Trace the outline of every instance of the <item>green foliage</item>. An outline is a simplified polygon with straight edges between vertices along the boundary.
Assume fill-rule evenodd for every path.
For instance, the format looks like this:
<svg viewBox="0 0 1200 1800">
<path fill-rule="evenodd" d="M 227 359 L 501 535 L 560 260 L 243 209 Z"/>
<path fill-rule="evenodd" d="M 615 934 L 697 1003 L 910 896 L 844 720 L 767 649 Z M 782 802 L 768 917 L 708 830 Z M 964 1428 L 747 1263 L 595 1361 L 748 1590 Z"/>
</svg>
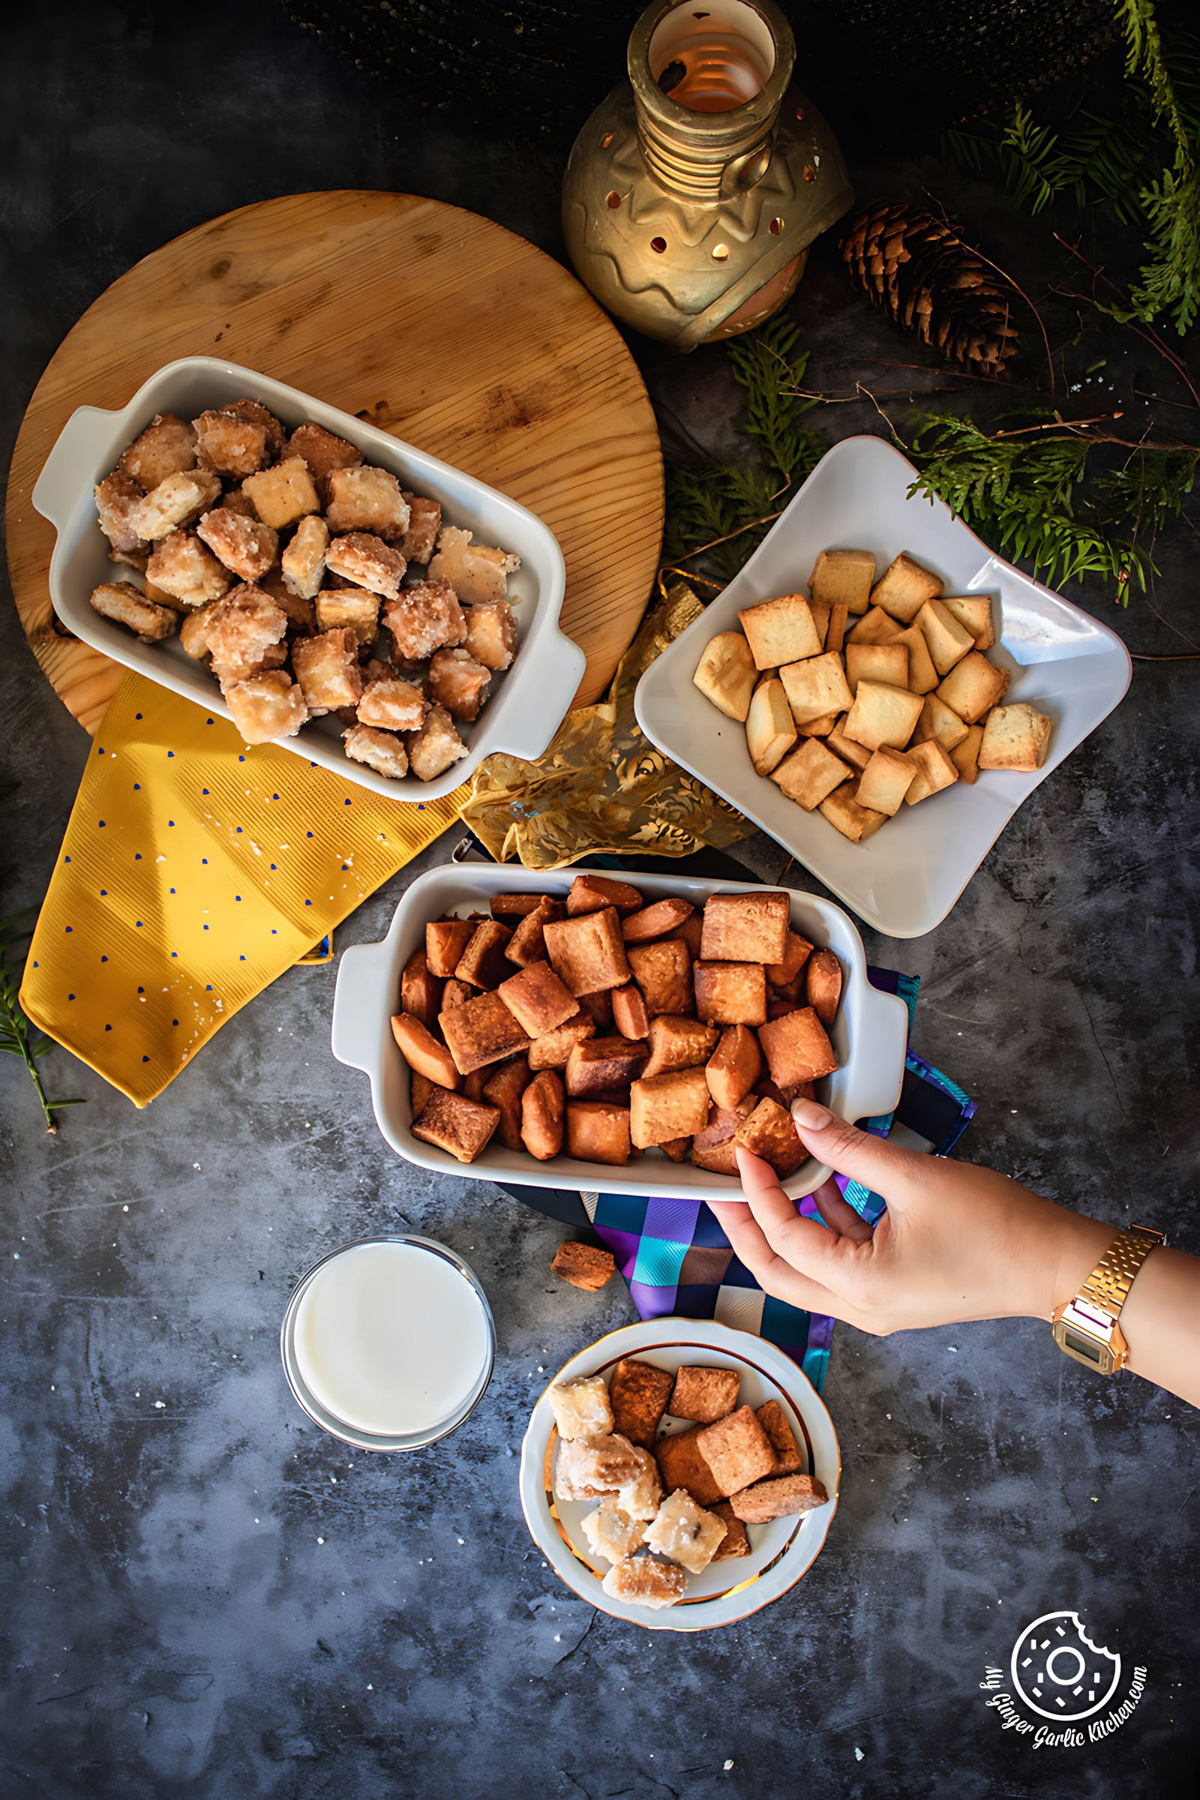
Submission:
<svg viewBox="0 0 1200 1800">
<path fill-rule="evenodd" d="M 1173 147 L 1172 165 L 1142 190 L 1140 197 L 1149 231 L 1144 248 L 1147 257 L 1131 295 L 1132 316 L 1147 322 L 1169 314 L 1182 334 L 1200 311 L 1200 180 L 1195 153 L 1195 119 L 1185 117 L 1164 57 L 1153 0 L 1117 0 L 1127 43 L 1126 74 L 1131 81 L 1141 74 L 1149 90 L 1156 123 L 1167 128 Z"/>
<path fill-rule="evenodd" d="M 1115 316 L 1147 322 L 1169 317 L 1182 334 L 1200 311 L 1200 189 L 1195 148 L 1200 142 L 1200 40 L 1181 34 L 1172 46 L 1170 68 L 1164 53 L 1153 0 L 1113 0 L 1126 41 L 1125 84 L 1121 116 L 1103 117 L 1088 108 L 1084 84 L 1072 96 L 1057 93 L 1054 124 L 1036 117 L 1030 108 L 1017 103 L 1001 127 L 980 121 L 974 129 L 947 132 L 945 149 L 976 173 L 998 172 L 1018 204 L 1037 215 L 1061 200 L 1078 207 L 1103 202 L 1121 223 L 1137 225 L 1144 237 L 1144 261 L 1132 293 L 1130 309 Z"/>
<path fill-rule="evenodd" d="M 84 1103 L 76 1099 L 51 1102 L 47 1098 L 37 1065 L 40 1058 L 55 1047 L 53 1040 L 33 1028 L 21 1008 L 18 995 L 30 938 L 29 913 L 0 917 L 0 1051 L 17 1055 L 26 1065 L 46 1119 L 48 1133 L 58 1131 L 54 1114 L 63 1107 Z M 11 806 L 13 790 L 9 784 L 0 787 L 0 814 Z"/>
<path fill-rule="evenodd" d="M 973 421 L 952 415 L 923 412 L 912 415 L 913 430 L 903 446 L 921 472 L 911 491 L 941 498 L 991 545 L 1032 566 L 1032 573 L 1052 585 L 1094 574 L 1113 581 L 1118 602 L 1127 604 L 1131 586 L 1143 589 L 1153 569 L 1153 544 L 1159 528 L 1179 514 L 1194 481 L 1199 452 L 1122 448 L 1116 467 L 1095 467 L 1106 447 L 1063 426 L 1052 411 L 1023 416 L 1011 429 L 1030 424 L 1050 426 L 1027 435 L 994 436 Z"/>
<path fill-rule="evenodd" d="M 17 915 L 0 920 L 0 1051 L 17 1055 L 24 1062 L 32 1080 L 50 1132 L 57 1132 L 56 1112 L 65 1107 L 84 1103 L 78 1099 L 48 1101 L 37 1064 L 39 1060 L 55 1046 L 53 1040 L 33 1028 L 20 1007 L 18 992 L 30 935 L 25 915 Z"/>
<path fill-rule="evenodd" d="M 817 402 L 799 396 L 809 353 L 798 351 L 799 329 L 781 314 L 752 334 L 729 341 L 726 354 L 743 397 L 742 433 L 754 448 L 746 457 L 711 465 L 696 472 L 668 466 L 665 547 L 668 560 L 688 559 L 693 567 L 723 585 L 735 575 L 764 536 L 787 490 L 812 469 L 826 446 L 805 418 Z"/>
</svg>

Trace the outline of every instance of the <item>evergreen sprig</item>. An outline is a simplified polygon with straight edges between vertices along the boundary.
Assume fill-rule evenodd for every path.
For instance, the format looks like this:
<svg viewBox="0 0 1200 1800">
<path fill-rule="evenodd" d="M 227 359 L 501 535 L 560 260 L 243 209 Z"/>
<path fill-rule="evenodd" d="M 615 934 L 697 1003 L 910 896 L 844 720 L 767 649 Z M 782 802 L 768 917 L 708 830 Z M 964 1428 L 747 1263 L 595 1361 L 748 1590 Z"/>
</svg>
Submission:
<svg viewBox="0 0 1200 1800">
<path fill-rule="evenodd" d="M 63 1108 L 84 1103 L 78 1098 L 53 1101 L 48 1099 L 38 1067 L 39 1060 L 55 1047 L 54 1041 L 31 1025 L 20 1005 L 19 988 L 30 936 L 27 914 L 0 919 L 0 1051 L 16 1055 L 25 1063 L 45 1117 L 47 1132 L 54 1134 L 58 1128 L 55 1114 Z"/>
<path fill-rule="evenodd" d="M 19 989 L 31 935 L 30 912 L 0 917 L 0 1051 L 17 1055 L 26 1065 L 46 1120 L 47 1132 L 57 1133 L 55 1113 L 65 1107 L 83 1103 L 82 1099 L 50 1101 L 47 1097 L 38 1066 L 39 1060 L 55 1046 L 53 1040 L 33 1027 L 20 1006 Z M 12 805 L 14 790 L 13 784 L 0 784 L 0 814 Z"/>
<path fill-rule="evenodd" d="M 1139 225 L 1144 237 L 1144 260 L 1125 312 L 1114 309 L 1114 317 L 1151 323 L 1168 317 L 1183 334 L 1200 311 L 1200 178 L 1196 164 L 1200 139 L 1200 40 L 1180 33 L 1167 64 L 1153 0 L 1113 0 L 1126 43 L 1124 117 L 1103 117 L 1087 108 L 1083 86 L 1071 97 L 1057 92 L 1054 123 L 1036 117 L 1030 107 L 1018 103 L 999 127 L 981 121 L 972 129 L 946 132 L 945 147 L 974 173 L 998 172 L 1017 203 L 1036 215 L 1063 199 L 1078 208 L 1099 200 L 1123 223 Z"/>
<path fill-rule="evenodd" d="M 894 435 L 921 472 L 910 491 L 940 498 L 990 544 L 1032 567 L 1032 573 L 1052 585 L 1094 574 L 1113 581 L 1118 602 L 1127 604 L 1132 586 L 1144 590 L 1155 566 L 1152 547 L 1160 527 L 1178 516 L 1194 482 L 1200 451 L 1122 446 L 1115 466 L 1096 467 L 1096 460 L 1112 447 L 1078 432 L 1049 411 L 1024 416 L 996 435 L 973 421 L 950 414 L 916 412 L 906 437 L 893 427 Z M 1013 435 L 1029 424 L 1039 426 L 1036 435 Z"/>
<path fill-rule="evenodd" d="M 805 417 L 818 402 L 799 394 L 809 354 L 798 350 L 799 328 L 781 314 L 754 333 L 728 342 L 729 365 L 743 397 L 742 434 L 751 446 L 746 456 L 709 465 L 698 472 L 668 467 L 665 548 L 668 560 L 684 560 L 722 585 L 732 579 L 766 533 L 789 489 L 811 470 L 826 446 Z"/>
</svg>

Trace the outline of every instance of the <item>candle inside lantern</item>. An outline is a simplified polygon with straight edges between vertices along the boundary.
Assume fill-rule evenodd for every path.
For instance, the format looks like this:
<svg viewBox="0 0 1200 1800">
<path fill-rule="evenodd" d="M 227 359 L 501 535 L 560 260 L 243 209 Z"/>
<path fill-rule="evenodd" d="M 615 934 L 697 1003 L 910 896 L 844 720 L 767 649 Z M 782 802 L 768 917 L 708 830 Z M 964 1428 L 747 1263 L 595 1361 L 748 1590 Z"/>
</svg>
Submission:
<svg viewBox="0 0 1200 1800">
<path fill-rule="evenodd" d="M 698 113 L 728 112 L 755 98 L 772 72 L 774 59 L 770 36 L 756 12 L 742 0 L 719 0 L 710 10 L 698 11 L 685 4 L 670 12 L 655 31 L 650 48 L 651 70 L 660 89 L 674 102 Z"/>
</svg>

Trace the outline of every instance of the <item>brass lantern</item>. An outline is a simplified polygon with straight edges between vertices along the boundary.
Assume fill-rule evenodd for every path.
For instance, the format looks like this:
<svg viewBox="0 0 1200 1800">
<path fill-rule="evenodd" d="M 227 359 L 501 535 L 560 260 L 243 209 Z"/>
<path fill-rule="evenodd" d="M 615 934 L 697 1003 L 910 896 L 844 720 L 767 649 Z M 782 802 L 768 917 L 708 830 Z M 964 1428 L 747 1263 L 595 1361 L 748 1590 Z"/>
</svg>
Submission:
<svg viewBox="0 0 1200 1800">
<path fill-rule="evenodd" d="M 564 182 L 563 223 L 567 247 L 579 276 L 603 306 L 622 321 L 680 351 L 757 326 L 786 302 L 801 278 L 809 244 L 847 209 L 853 197 L 840 151 L 825 120 L 790 84 L 796 50 L 791 27 L 771 0 L 654 0 L 632 30 L 627 60 L 630 85 L 616 88 L 588 119 L 573 148 Z"/>
</svg>

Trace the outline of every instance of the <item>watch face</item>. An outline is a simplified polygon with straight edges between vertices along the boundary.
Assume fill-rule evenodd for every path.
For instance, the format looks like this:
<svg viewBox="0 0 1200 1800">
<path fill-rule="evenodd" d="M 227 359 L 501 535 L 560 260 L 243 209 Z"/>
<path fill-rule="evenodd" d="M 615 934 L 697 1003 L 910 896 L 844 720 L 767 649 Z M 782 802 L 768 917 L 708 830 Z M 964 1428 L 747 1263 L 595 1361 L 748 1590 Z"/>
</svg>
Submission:
<svg viewBox="0 0 1200 1800">
<path fill-rule="evenodd" d="M 1103 1360 L 1104 1350 L 1093 1341 L 1069 1329 L 1065 1329 L 1063 1333 L 1064 1346 L 1078 1355 L 1085 1357 L 1098 1364 Z"/>
</svg>

